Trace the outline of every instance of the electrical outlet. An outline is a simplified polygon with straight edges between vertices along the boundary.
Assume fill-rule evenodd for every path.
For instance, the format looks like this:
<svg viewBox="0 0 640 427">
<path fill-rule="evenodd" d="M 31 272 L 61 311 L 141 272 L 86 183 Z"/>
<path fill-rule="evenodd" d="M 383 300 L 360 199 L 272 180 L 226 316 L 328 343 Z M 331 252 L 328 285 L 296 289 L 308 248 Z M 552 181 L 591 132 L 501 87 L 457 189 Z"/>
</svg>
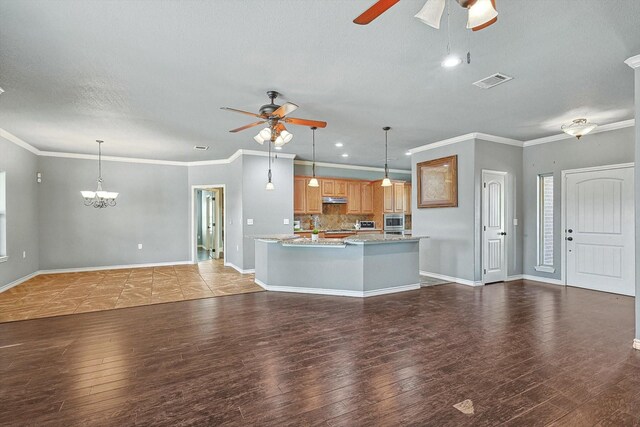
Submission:
<svg viewBox="0 0 640 427">
<path fill-rule="evenodd" d="M 283 224 L 285 225 L 289 225 L 289 223 L 290 223 L 288 218 L 284 218 L 283 220 Z"/>
<path fill-rule="evenodd" d="M 141 250 L 143 246 L 142 243 L 139 243 L 138 245 L 138 249 Z"/>
<path fill-rule="evenodd" d="M 254 220 L 252 219 L 247 219 L 247 225 L 252 225 L 254 224 Z"/>
<path fill-rule="evenodd" d="M 23 251 L 23 259 L 26 259 L 26 251 Z"/>
</svg>

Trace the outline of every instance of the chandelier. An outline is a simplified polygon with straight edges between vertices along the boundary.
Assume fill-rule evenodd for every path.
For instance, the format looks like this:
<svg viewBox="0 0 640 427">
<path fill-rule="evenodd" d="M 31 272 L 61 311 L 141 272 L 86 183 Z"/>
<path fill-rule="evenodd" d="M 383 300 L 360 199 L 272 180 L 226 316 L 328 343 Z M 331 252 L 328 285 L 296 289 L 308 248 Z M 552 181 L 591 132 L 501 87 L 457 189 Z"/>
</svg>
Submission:
<svg viewBox="0 0 640 427">
<path fill-rule="evenodd" d="M 96 191 L 81 191 L 81 194 L 84 199 L 84 206 L 92 206 L 95 208 L 104 208 L 116 205 L 116 199 L 119 193 L 115 192 L 109 192 L 102 189 L 101 160 L 101 148 L 102 140 L 97 140 L 99 151 L 99 175 L 97 181 L 97 187 Z"/>
</svg>

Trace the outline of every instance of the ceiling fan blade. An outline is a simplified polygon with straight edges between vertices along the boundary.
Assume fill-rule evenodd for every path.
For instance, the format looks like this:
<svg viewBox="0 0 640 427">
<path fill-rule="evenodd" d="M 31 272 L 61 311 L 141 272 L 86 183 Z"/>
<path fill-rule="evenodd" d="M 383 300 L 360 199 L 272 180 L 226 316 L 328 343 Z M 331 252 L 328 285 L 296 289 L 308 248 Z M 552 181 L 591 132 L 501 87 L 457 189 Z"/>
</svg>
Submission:
<svg viewBox="0 0 640 427">
<path fill-rule="evenodd" d="M 249 128 L 257 126 L 261 124 L 265 123 L 265 121 L 259 121 L 254 123 L 246 125 L 236 129 L 230 130 L 231 133 L 235 133 Z"/>
<path fill-rule="evenodd" d="M 400 0 L 379 0 L 368 9 L 356 18 L 353 22 L 359 25 L 367 25 L 391 7 L 396 4 Z"/>
<path fill-rule="evenodd" d="M 323 121 L 319 121 L 303 119 L 290 117 L 286 117 L 283 121 L 287 123 L 295 124 L 296 125 L 308 126 L 312 127 L 325 128 L 327 125 L 327 123 Z"/>
<path fill-rule="evenodd" d="M 252 116 L 255 117 L 262 117 L 261 115 L 245 111 L 229 107 L 221 107 L 221 109 L 225 110 L 239 113 Z"/>
<path fill-rule="evenodd" d="M 288 102 L 287 102 L 281 106 L 275 111 L 270 115 L 275 116 L 276 116 L 281 118 L 294 111 L 299 107 L 295 104 Z"/>
</svg>

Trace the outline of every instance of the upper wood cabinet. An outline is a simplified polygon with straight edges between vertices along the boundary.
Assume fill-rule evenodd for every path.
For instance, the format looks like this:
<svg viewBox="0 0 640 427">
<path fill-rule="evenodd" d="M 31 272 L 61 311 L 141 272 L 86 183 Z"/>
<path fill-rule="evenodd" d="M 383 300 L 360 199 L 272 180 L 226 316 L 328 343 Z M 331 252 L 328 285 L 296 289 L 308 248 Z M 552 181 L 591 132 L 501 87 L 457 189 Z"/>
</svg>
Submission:
<svg viewBox="0 0 640 427">
<path fill-rule="evenodd" d="M 347 197 L 348 195 L 347 181 L 336 179 L 327 179 L 323 178 L 320 181 L 322 197 Z"/>
<path fill-rule="evenodd" d="M 404 203 L 405 196 L 404 191 L 404 182 L 393 182 L 394 204 L 394 213 L 404 213 L 405 210 Z"/>
<path fill-rule="evenodd" d="M 321 189 L 321 193 L 322 197 L 328 197 L 335 196 L 335 180 L 331 179 L 321 179 L 320 181 Z"/>
<path fill-rule="evenodd" d="M 410 183 L 405 183 L 404 186 L 404 202 L 405 214 L 410 215 L 412 211 L 411 204 L 411 195 L 412 187 Z"/>
<path fill-rule="evenodd" d="M 383 197 L 383 213 L 395 213 L 394 206 L 394 185 L 386 187 L 382 187 Z"/>
<path fill-rule="evenodd" d="M 373 197 L 373 188 L 371 183 L 366 183 L 362 182 L 360 191 L 361 197 L 361 212 L 364 214 L 374 214 Z"/>
<path fill-rule="evenodd" d="M 362 212 L 361 205 L 361 183 L 357 181 L 351 181 L 347 183 L 347 201 L 348 199 L 347 208 L 347 214 L 359 214 Z"/>
<path fill-rule="evenodd" d="M 310 178 L 305 178 L 306 200 L 306 213 L 311 214 L 322 214 L 322 204 L 321 187 L 309 187 L 308 185 Z"/>
<path fill-rule="evenodd" d="M 304 177 L 299 177 L 295 176 L 294 179 L 294 214 L 306 214 L 306 187 L 307 179 Z"/>
</svg>

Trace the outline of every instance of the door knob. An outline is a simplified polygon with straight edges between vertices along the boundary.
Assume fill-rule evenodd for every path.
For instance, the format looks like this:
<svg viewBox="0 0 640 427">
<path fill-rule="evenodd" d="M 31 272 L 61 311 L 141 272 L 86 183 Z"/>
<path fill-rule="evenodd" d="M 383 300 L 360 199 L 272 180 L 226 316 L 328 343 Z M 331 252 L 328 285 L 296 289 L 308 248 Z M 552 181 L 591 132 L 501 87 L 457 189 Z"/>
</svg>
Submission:
<svg viewBox="0 0 640 427">
<path fill-rule="evenodd" d="M 567 237 L 567 239 L 565 240 L 572 241 L 573 241 L 573 238 L 571 237 Z"/>
<path fill-rule="evenodd" d="M 505 236 L 506 235 L 508 234 L 505 232 L 500 232 L 497 234 Z"/>
<path fill-rule="evenodd" d="M 574 231 L 572 229 L 568 229 L 567 231 L 568 233 L 572 233 Z"/>
</svg>

